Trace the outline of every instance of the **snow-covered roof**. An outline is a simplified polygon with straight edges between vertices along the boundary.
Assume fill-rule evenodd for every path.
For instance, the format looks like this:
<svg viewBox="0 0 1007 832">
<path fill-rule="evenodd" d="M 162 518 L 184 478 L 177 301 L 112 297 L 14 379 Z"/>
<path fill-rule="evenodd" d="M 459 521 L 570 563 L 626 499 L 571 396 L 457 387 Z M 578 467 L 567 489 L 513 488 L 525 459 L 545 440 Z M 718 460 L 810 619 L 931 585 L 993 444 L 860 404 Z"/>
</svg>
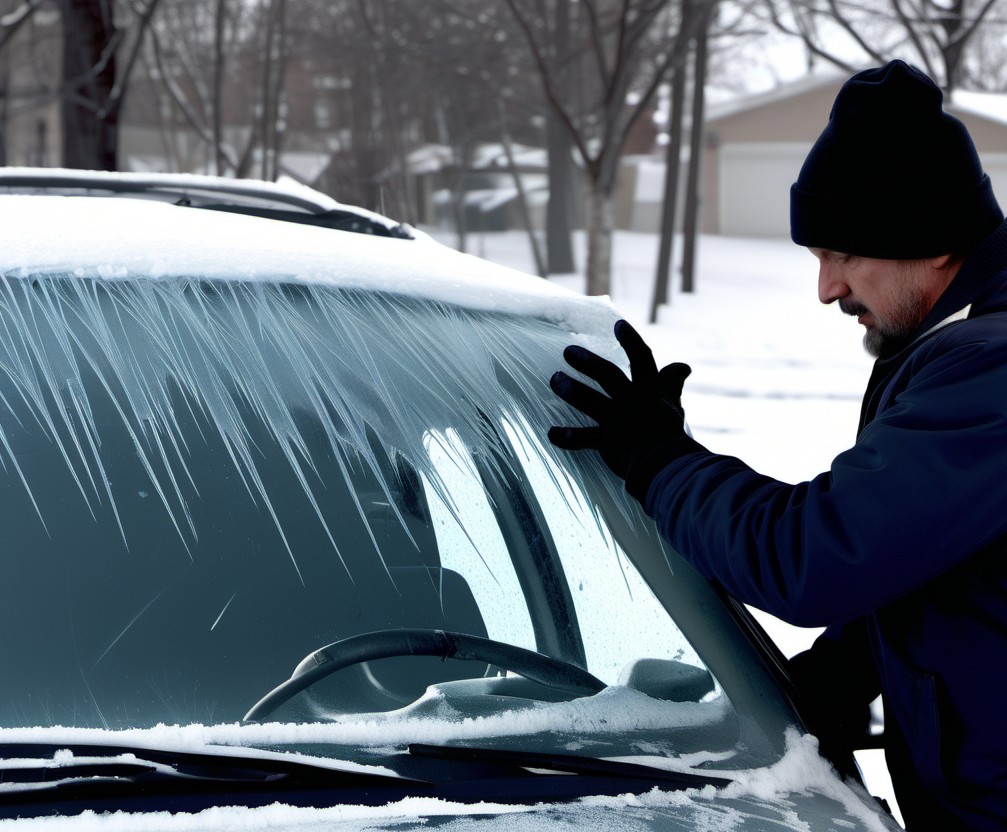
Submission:
<svg viewBox="0 0 1007 832">
<path fill-rule="evenodd" d="M 509 165 L 505 145 L 498 143 L 484 143 L 477 148 L 472 161 L 472 167 L 478 169 L 494 167 L 503 168 Z M 547 164 L 546 152 L 544 148 L 533 147 L 514 143 L 510 151 L 516 165 L 544 169 Z"/>
<path fill-rule="evenodd" d="M 945 104 L 960 113 L 967 113 L 1007 125 L 1007 95 L 1000 93 L 992 93 L 961 90 L 956 90 L 951 93 L 950 101 Z"/>
<path fill-rule="evenodd" d="M 192 275 L 210 279 L 282 281 L 317 283 L 423 297 L 464 307 L 530 316 L 560 323 L 574 331 L 609 331 L 615 314 L 607 300 L 586 298 L 550 282 L 452 250 L 421 234 L 414 240 L 392 239 L 212 211 L 184 208 L 140 199 L 13 195 L 0 196 L 0 225 L 5 239 L 0 251 L 0 272 L 45 270 L 98 275 L 106 279 Z"/>
<path fill-rule="evenodd" d="M 762 107 L 844 81 L 847 76 L 836 72 L 824 72 L 804 76 L 796 80 L 785 83 L 766 91 L 743 95 L 708 107 L 706 111 L 706 122 L 714 121 Z"/>
<path fill-rule="evenodd" d="M 408 154 L 408 167 L 414 173 L 420 174 L 438 171 L 455 163 L 455 152 L 448 146 L 436 144 L 426 144 Z M 483 143 L 476 148 L 469 166 L 474 170 L 493 169 L 503 169 L 509 166 L 506 149 L 501 143 Z M 547 166 L 546 149 L 514 143 L 511 148 L 515 164 L 520 167 L 544 170 Z"/>
<path fill-rule="evenodd" d="M 436 172 L 450 164 L 453 157 L 453 152 L 450 147 L 442 144 L 425 144 L 407 153 L 407 167 L 413 174 L 422 174 Z"/>
<path fill-rule="evenodd" d="M 763 92 L 739 96 L 708 107 L 706 117 L 707 123 L 769 105 L 831 85 L 839 85 L 847 79 L 846 73 L 830 72 L 808 75 L 793 81 L 785 83 Z M 1007 95 L 1000 93 L 978 92 L 958 89 L 945 98 L 945 107 L 960 113 L 966 113 L 1000 123 L 1007 124 Z"/>
</svg>

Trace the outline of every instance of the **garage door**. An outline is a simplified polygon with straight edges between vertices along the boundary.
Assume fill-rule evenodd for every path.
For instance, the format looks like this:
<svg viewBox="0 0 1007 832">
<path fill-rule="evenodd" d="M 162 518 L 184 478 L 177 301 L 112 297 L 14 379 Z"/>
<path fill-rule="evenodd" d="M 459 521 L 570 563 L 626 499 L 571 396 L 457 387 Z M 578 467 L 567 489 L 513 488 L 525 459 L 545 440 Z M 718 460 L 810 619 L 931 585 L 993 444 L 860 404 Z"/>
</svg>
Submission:
<svg viewBox="0 0 1007 832">
<path fill-rule="evenodd" d="M 981 153 L 981 161 L 985 171 L 990 177 L 995 195 L 1001 207 L 1007 210 L 1007 154 L 999 153 Z"/>
<path fill-rule="evenodd" d="M 790 187 L 797 177 L 804 159 L 810 149 L 810 143 L 776 143 L 770 144 L 736 143 L 723 145 L 719 151 L 719 215 L 721 234 L 733 236 L 756 237 L 789 237 L 789 197 Z"/>
</svg>

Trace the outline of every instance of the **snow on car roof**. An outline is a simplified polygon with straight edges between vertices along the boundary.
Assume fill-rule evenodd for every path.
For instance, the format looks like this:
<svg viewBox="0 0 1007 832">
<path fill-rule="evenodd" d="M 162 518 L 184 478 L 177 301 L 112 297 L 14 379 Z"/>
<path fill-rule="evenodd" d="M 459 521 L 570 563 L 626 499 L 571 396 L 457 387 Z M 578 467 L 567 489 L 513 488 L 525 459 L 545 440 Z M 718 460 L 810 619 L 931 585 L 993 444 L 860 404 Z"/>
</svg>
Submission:
<svg viewBox="0 0 1007 832">
<path fill-rule="evenodd" d="M 178 173 L 117 172 L 56 168 L 17 167 L 0 167 L 0 185 L 16 184 L 31 181 L 38 187 L 45 188 L 57 183 L 65 188 L 74 183 L 81 188 L 97 189 L 106 188 L 112 190 L 145 187 L 181 190 L 215 191 L 219 193 L 286 200 L 321 211 L 338 210 L 349 210 L 390 225 L 395 223 L 379 214 L 342 203 L 323 193 L 287 177 L 275 182 L 253 179 L 237 179 L 198 174 Z"/>
<path fill-rule="evenodd" d="M 617 314 L 606 298 L 586 298 L 542 279 L 454 251 L 420 234 L 416 240 L 390 239 L 279 222 L 260 218 L 183 208 L 144 200 L 72 196 L 0 195 L 0 223 L 4 238 L 0 254 L 0 272 L 65 272 L 111 279 L 158 278 L 185 275 L 209 279 L 323 284 L 425 298 L 464 307 L 532 317 L 560 324 L 571 331 L 609 334 Z"/>
</svg>

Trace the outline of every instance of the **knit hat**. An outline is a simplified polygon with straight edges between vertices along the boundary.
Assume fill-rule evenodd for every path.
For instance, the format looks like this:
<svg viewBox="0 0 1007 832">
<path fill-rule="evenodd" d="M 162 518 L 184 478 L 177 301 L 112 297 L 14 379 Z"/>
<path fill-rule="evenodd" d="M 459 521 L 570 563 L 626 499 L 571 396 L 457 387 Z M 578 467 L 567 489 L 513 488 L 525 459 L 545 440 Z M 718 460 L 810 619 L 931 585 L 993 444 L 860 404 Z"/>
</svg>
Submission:
<svg viewBox="0 0 1007 832">
<path fill-rule="evenodd" d="M 827 125 L 810 152 L 791 191 L 791 237 L 799 245 L 882 259 L 917 259 L 949 253 L 965 254 L 1001 223 L 1004 218 L 965 125 L 942 109 L 943 93 L 924 73 L 899 60 L 882 67 L 866 70 L 850 78 L 838 93 Z"/>
</svg>

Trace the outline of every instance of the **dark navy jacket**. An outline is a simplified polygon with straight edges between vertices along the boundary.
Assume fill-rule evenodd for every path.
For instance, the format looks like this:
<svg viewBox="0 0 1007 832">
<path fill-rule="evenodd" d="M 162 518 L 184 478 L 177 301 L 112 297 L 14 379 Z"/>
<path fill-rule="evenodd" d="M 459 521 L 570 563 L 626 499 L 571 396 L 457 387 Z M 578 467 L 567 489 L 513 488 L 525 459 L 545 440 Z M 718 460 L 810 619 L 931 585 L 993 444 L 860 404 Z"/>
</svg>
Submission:
<svg viewBox="0 0 1007 832">
<path fill-rule="evenodd" d="M 695 451 L 669 464 L 650 485 L 645 506 L 671 544 L 701 572 L 721 583 L 733 596 L 799 626 L 829 626 L 820 643 L 859 639 L 884 697 L 889 768 L 909 828 L 936 828 L 1007 829 L 1007 222 L 973 251 L 910 343 L 877 361 L 865 396 L 858 442 L 835 459 L 829 472 L 794 486 L 760 475 L 735 458 Z M 856 656 L 849 643 L 841 653 Z"/>
</svg>

